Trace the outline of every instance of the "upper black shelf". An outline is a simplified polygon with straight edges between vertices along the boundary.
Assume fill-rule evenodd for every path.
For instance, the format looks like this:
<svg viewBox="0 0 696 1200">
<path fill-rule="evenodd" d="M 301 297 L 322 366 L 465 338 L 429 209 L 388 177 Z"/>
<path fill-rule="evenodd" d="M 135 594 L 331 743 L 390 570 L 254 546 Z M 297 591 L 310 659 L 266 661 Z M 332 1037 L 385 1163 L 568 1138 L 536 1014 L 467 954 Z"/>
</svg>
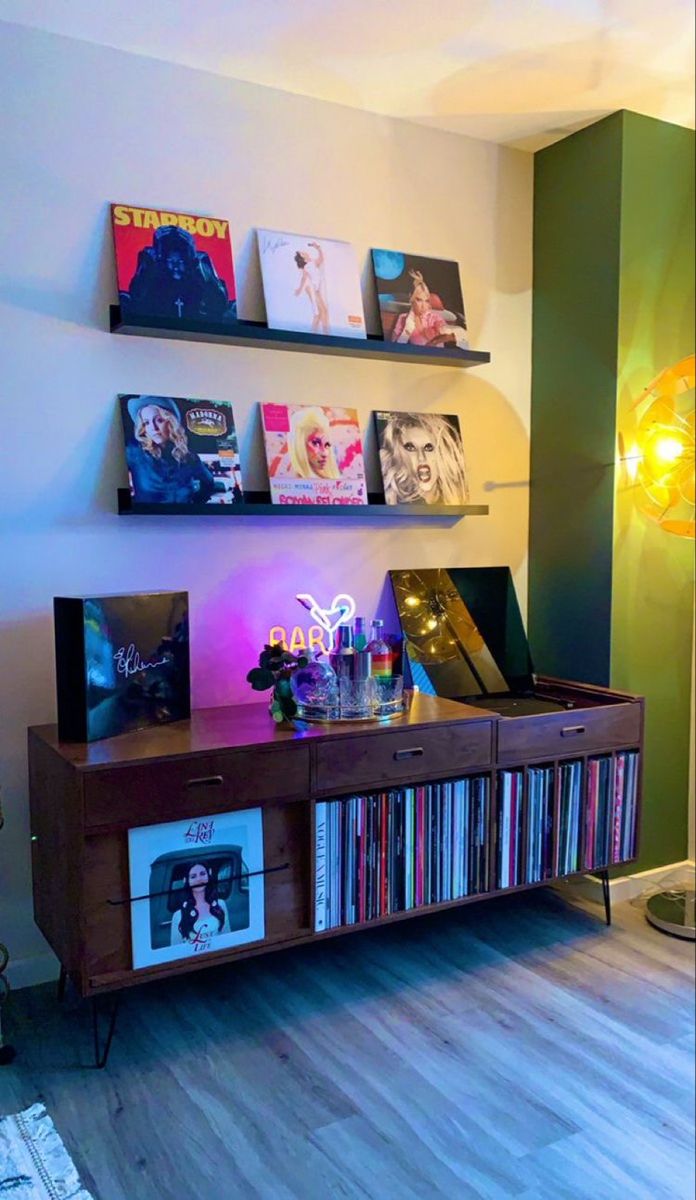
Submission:
<svg viewBox="0 0 696 1200">
<path fill-rule="evenodd" d="M 140 515 L 155 516 L 174 515 L 219 517 L 278 516 L 282 517 L 303 516 L 331 516 L 345 519 L 354 516 L 376 520 L 399 518 L 436 518 L 456 521 L 465 516 L 489 514 L 488 505 L 437 505 L 409 504 L 387 505 L 382 494 L 371 494 L 367 505 L 350 505 L 272 504 L 268 492 L 246 492 L 243 504 L 168 504 L 140 503 L 133 500 L 128 488 L 118 488 L 118 515 Z"/>
<path fill-rule="evenodd" d="M 483 351 L 437 348 L 389 342 L 369 335 L 366 340 L 346 337 L 269 329 L 265 324 L 245 321 L 227 324 L 216 322 L 179 321 L 162 317 L 153 318 L 144 316 L 122 319 L 120 306 L 113 304 L 110 308 L 110 331 L 118 334 L 202 341 L 233 345 L 369 358 L 395 362 L 408 362 L 464 368 L 490 363 L 490 353 Z"/>
</svg>

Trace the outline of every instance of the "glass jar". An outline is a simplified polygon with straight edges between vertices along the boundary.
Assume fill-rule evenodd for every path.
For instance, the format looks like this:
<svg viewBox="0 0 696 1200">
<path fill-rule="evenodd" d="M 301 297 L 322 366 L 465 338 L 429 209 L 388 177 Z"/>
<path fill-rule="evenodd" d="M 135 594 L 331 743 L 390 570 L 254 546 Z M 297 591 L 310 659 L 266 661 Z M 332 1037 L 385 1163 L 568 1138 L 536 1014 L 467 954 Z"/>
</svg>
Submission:
<svg viewBox="0 0 696 1200">
<path fill-rule="evenodd" d="M 303 667 L 297 668 L 293 673 L 290 680 L 293 697 L 297 705 L 297 717 L 308 720 L 336 720 L 339 715 L 339 698 L 337 677 L 331 665 L 316 658 Z"/>
</svg>

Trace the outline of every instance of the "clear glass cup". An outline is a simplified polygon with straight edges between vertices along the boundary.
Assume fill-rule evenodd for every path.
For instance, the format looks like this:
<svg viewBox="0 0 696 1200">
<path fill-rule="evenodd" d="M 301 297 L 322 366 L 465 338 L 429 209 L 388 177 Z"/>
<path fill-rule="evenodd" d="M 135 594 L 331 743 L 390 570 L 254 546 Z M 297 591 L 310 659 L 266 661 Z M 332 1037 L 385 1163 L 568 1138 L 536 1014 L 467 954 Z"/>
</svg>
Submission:
<svg viewBox="0 0 696 1200">
<path fill-rule="evenodd" d="M 375 716 L 375 703 L 374 680 L 372 676 L 364 679 L 353 679 L 342 677 L 339 680 L 339 697 L 340 715 L 342 719 L 352 720 L 369 718 Z"/>
<path fill-rule="evenodd" d="M 402 712 L 404 708 L 403 675 L 395 676 L 373 676 L 372 681 L 374 690 L 375 712 L 378 717 L 391 716 Z"/>
</svg>

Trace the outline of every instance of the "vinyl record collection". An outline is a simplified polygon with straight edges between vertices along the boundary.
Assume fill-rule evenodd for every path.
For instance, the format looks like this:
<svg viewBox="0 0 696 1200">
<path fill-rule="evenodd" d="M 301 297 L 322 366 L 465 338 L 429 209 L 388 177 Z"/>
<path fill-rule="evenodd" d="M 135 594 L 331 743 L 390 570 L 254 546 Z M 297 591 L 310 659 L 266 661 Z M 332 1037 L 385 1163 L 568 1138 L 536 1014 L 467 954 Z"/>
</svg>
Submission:
<svg viewBox="0 0 696 1200">
<path fill-rule="evenodd" d="M 553 767 L 533 767 L 528 769 L 527 782 L 528 786 L 526 832 L 523 836 L 523 794 L 524 776 L 521 770 L 501 771 L 498 778 L 497 869 L 497 888 L 506 888 L 539 881 L 553 875 L 552 845 L 553 823 Z"/>
<path fill-rule="evenodd" d="M 489 891 L 489 865 L 490 781 L 486 776 L 407 787 L 386 792 L 316 803 L 315 931 L 359 923 L 425 905 L 448 901 Z"/>
<path fill-rule="evenodd" d="M 581 871 L 581 825 L 583 766 L 582 761 L 571 761 L 559 765 L 557 780 L 558 808 L 558 834 L 556 846 L 556 857 L 554 874 L 561 876 Z"/>
<path fill-rule="evenodd" d="M 633 858 L 635 852 L 638 764 L 638 752 L 616 753 L 613 759 L 607 756 L 590 759 L 588 763 L 588 783 L 585 819 L 586 829 L 584 867 L 599 867 Z"/>
</svg>

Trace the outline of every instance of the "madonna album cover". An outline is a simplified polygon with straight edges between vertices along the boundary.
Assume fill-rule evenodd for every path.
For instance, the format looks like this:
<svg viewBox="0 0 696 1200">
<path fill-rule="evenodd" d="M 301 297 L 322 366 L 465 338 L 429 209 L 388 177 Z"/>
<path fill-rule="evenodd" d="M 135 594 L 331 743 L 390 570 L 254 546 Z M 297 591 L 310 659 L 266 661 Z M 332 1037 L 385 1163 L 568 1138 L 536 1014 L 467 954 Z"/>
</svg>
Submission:
<svg viewBox="0 0 696 1200">
<path fill-rule="evenodd" d="M 357 259 L 352 245 L 346 242 L 258 229 L 258 244 L 268 328 L 365 339 L 366 335 Z"/>
<path fill-rule="evenodd" d="M 272 502 L 278 504 L 305 504 L 366 505 L 367 501 L 363 452 L 357 411 L 349 408 L 265 403 L 261 407 Z"/>
<path fill-rule="evenodd" d="M 230 505 L 243 503 L 243 495 L 237 437 L 231 404 L 227 402 L 186 398 L 128 394 L 119 396 L 131 495 L 135 502 L 151 504 L 183 504 Z"/>
<path fill-rule="evenodd" d="M 371 254 L 384 340 L 427 347 L 468 349 L 469 345 L 458 264 L 451 261 L 429 258 L 383 249 L 373 249 Z"/>
<path fill-rule="evenodd" d="M 460 505 L 469 502 L 469 488 L 458 416 L 413 412 L 374 412 L 386 505 L 413 503 L 447 505 Z"/>
<path fill-rule="evenodd" d="M 261 808 L 254 808 L 135 828 L 128 830 L 133 968 L 156 965 L 262 940 L 265 936 L 263 822 Z"/>
<path fill-rule="evenodd" d="M 237 321 L 236 291 L 228 220 L 112 203 L 111 211 L 120 307 L 124 319 L 137 316 L 166 318 L 177 322 L 224 323 Z"/>
</svg>

